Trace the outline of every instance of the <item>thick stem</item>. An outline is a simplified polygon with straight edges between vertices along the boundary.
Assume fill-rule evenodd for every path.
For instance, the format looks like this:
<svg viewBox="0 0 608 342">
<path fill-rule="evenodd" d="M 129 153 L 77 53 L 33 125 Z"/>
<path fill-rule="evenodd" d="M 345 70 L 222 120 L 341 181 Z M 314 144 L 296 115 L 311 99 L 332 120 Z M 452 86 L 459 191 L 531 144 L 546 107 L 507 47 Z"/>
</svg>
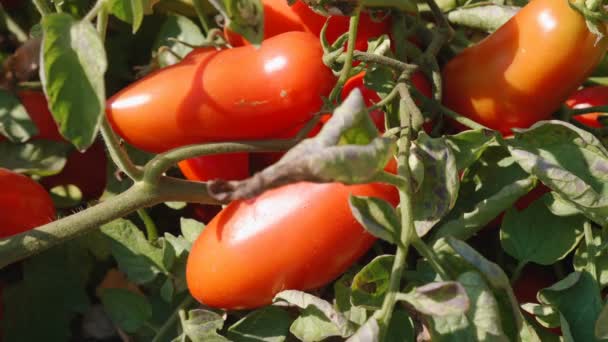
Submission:
<svg viewBox="0 0 608 342">
<path fill-rule="evenodd" d="M 149 215 L 146 210 L 142 208 L 137 210 L 137 213 L 140 218 L 144 224 L 145 225 L 148 241 L 153 242 L 157 240 L 158 238 L 158 231 L 155 223 L 151 217 Z"/>
<path fill-rule="evenodd" d="M 38 11 L 41 15 L 43 17 L 47 15 L 52 13 L 51 9 L 48 4 L 46 0 L 33 0 L 33 2 Z"/>
<path fill-rule="evenodd" d="M 352 65 L 353 55 L 355 48 L 356 40 L 361 8 L 357 7 L 354 11 L 354 15 L 350 18 L 350 22 L 349 27 L 347 49 L 343 66 L 341 71 L 340 76 L 335 86 L 330 94 L 329 99 L 335 102 L 339 98 L 339 94 L 341 93 L 343 86 L 349 78 Z"/>
</svg>

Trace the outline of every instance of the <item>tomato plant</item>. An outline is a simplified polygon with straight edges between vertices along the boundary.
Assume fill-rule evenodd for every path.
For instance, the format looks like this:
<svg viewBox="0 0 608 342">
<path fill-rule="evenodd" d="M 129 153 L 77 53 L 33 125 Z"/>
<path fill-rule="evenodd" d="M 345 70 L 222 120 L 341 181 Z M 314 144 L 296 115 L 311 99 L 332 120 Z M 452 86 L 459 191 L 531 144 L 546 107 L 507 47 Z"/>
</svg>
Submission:
<svg viewBox="0 0 608 342">
<path fill-rule="evenodd" d="M 604 86 L 596 86 L 594 87 L 589 87 L 578 90 L 566 100 L 566 105 L 573 109 L 586 108 L 596 106 L 608 105 L 608 87 Z M 574 116 L 574 119 L 588 126 L 598 128 L 603 127 L 599 120 L 601 113 L 589 113 L 585 114 Z"/>
<path fill-rule="evenodd" d="M 0 187 L 2 190 L 0 193 L 0 217 L 2 217 L 2 224 L 0 232 L 0 237 L 5 237 L 17 234 L 50 222 L 55 218 L 55 210 L 52 200 L 44 188 L 33 180 L 25 176 L 0 167 Z"/>
<path fill-rule="evenodd" d="M 322 105 L 321 96 L 327 96 L 335 79 L 330 70 L 321 63 L 322 50 L 317 38 L 306 32 L 288 32 L 266 40 L 260 49 L 248 46 L 219 51 L 212 49 L 200 49 L 190 54 L 180 63 L 163 69 L 133 84 L 110 99 L 107 112 L 108 118 L 116 131 L 127 141 L 137 147 L 147 151 L 158 152 L 185 145 L 213 141 L 270 137 L 295 124 L 309 119 Z M 245 74 L 240 70 L 249 70 Z"/>
<path fill-rule="evenodd" d="M 296 31 L 300 31 L 309 32 L 318 37 L 324 24 L 328 18 L 315 12 L 300 0 L 289 6 L 286 1 L 278 0 L 262 0 L 265 14 L 264 25 L 264 38 L 266 39 L 285 32 Z M 381 35 L 389 32 L 390 21 L 387 19 L 380 21 L 375 21 L 367 14 L 363 12 L 359 24 L 356 45 L 356 49 L 364 51 L 367 49 L 367 41 L 371 38 L 377 37 Z M 330 43 L 335 41 L 339 36 L 348 31 L 349 21 L 349 17 L 341 16 L 333 16 L 329 18 L 329 25 L 326 33 L 326 37 Z M 247 43 L 242 37 L 225 28 L 224 32 L 227 39 L 232 46 L 241 46 Z"/>
<path fill-rule="evenodd" d="M 597 41 L 596 36 L 589 31 L 583 16 L 569 6 L 567 1 L 539 0 L 530 3 L 499 29 L 478 44 L 466 49 L 443 67 L 444 101 L 446 106 L 490 128 L 509 134 L 512 128 L 525 128 L 540 120 L 548 119 L 560 105 L 588 76 L 604 55 L 607 44 L 605 39 Z"/>
<path fill-rule="evenodd" d="M 383 185 L 367 185 L 347 186 L 339 184 L 320 184 L 298 183 L 269 191 L 255 199 L 233 202 L 210 222 L 194 244 L 187 263 L 187 282 L 192 295 L 201 302 L 211 306 L 234 309 L 252 308 L 270 303 L 275 294 L 284 289 L 298 289 L 302 290 L 318 288 L 337 277 L 370 248 L 375 239 L 363 230 L 352 216 L 347 202 L 349 195 L 380 197 L 397 204 L 396 191 Z"/>
</svg>

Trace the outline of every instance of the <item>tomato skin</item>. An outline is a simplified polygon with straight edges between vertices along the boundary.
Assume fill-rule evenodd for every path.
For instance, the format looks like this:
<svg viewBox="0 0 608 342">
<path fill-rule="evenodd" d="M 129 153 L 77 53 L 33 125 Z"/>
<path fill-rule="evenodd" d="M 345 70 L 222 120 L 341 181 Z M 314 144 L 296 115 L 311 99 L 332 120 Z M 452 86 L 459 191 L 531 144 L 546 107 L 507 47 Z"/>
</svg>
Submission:
<svg viewBox="0 0 608 342">
<path fill-rule="evenodd" d="M 310 32 L 318 38 L 320 35 L 321 30 L 327 19 L 328 18 L 315 12 L 311 9 L 303 2 L 299 0 L 295 2 L 292 6 L 289 6 L 285 0 L 263 0 L 264 12 L 264 40 L 285 32 L 296 31 Z M 361 13 L 358 29 L 358 33 L 355 46 L 357 50 L 366 51 L 368 39 L 381 36 L 390 32 L 390 24 L 389 20 L 385 20 L 378 22 L 374 22 L 367 13 Z M 326 33 L 326 37 L 330 43 L 334 41 L 342 34 L 348 32 L 349 26 L 349 17 L 341 16 L 332 16 Z M 241 37 L 241 36 L 224 28 L 224 33 L 229 43 L 233 46 L 241 46 L 249 43 Z"/>
<path fill-rule="evenodd" d="M 141 149 L 152 152 L 162 152 L 175 147 L 191 144 L 225 140 L 269 138 L 282 130 L 307 121 L 322 105 L 321 96 L 327 96 L 335 83 L 335 78 L 330 70 L 322 62 L 322 50 L 318 39 L 309 33 L 299 32 L 288 32 L 266 40 L 259 49 L 249 46 L 218 51 L 206 48 L 193 51 L 182 62 L 160 70 L 137 82 L 112 97 L 108 102 L 107 116 L 114 129 L 128 142 Z"/>
<path fill-rule="evenodd" d="M 56 186 L 72 184 L 77 186 L 80 190 L 84 200 L 100 198 L 106 186 L 106 171 L 107 157 L 103 143 L 98 141 L 83 153 L 76 151 L 70 153 L 67 158 L 65 166 L 60 173 L 47 177 L 41 178 L 40 183 L 48 190 Z M 40 139 L 62 142 L 66 140 L 61 135 L 55 122 L 48 108 L 48 103 L 43 93 L 35 91 L 22 91 L 18 93 L 18 97 L 31 119 L 38 129 L 38 134 L 31 139 L 35 140 Z M 6 139 L 0 136 L 0 142 Z"/>
<path fill-rule="evenodd" d="M 569 108 L 576 109 L 598 106 L 608 105 L 608 86 L 596 86 L 581 89 L 577 91 L 566 100 L 566 104 Z M 590 127 L 597 128 L 603 127 L 599 120 L 600 113 L 589 113 L 575 116 L 574 119 Z"/>
<path fill-rule="evenodd" d="M 275 294 L 286 289 L 308 290 L 320 287 L 336 278 L 371 247 L 375 239 L 363 230 L 352 215 L 348 203 L 349 194 L 384 198 L 394 205 L 399 201 L 396 189 L 385 185 L 373 184 L 347 186 L 339 183 L 317 184 L 301 182 L 271 190 L 252 200 L 232 202 L 209 223 L 194 244 L 188 259 L 186 273 L 189 290 L 196 299 L 210 306 L 231 309 L 241 309 L 259 307 L 270 303 Z"/>
<path fill-rule="evenodd" d="M 51 222 L 55 217 L 55 209 L 52 201 L 49 195 L 43 187 L 28 177 L 14 172 L 8 169 L 0 168 L 0 206 L 0 238 L 4 238 L 27 231 L 38 226 Z"/>
<path fill-rule="evenodd" d="M 596 37 L 588 30 L 584 18 L 569 6 L 567 0 L 536 0 L 531 2 L 494 33 L 476 45 L 465 50 L 446 64 L 443 70 L 444 94 L 444 104 L 453 110 L 491 128 L 506 134 L 514 127 L 525 128 L 540 120 L 548 119 L 560 105 L 584 80 L 599 62 L 604 54 L 608 41 L 603 39 L 595 45 Z"/>
<path fill-rule="evenodd" d="M 242 180 L 249 176 L 249 153 L 235 153 L 233 154 L 223 154 L 204 156 L 185 160 L 178 163 L 179 168 L 187 179 L 199 181 L 207 181 L 215 179 L 234 180 Z"/>
</svg>

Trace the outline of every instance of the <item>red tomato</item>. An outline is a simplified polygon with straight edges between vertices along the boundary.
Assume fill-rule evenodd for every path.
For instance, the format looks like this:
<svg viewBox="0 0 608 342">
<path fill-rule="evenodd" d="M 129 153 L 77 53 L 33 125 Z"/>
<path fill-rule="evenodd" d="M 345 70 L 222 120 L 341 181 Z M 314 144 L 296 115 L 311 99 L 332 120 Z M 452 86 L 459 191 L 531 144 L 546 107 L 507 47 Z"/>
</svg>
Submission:
<svg viewBox="0 0 608 342">
<path fill-rule="evenodd" d="M 548 119 L 561 104 L 585 79 L 593 70 L 604 54 L 608 41 L 603 39 L 596 43 L 597 37 L 588 30 L 585 20 L 579 13 L 570 7 L 568 1 L 536 0 L 530 2 L 510 20 L 487 38 L 476 45 L 467 49 L 446 64 L 443 70 L 444 92 L 444 102 L 446 106 L 488 127 L 508 134 L 515 127 L 525 128 L 540 120 Z"/>
<path fill-rule="evenodd" d="M 184 160 L 178 164 L 179 168 L 187 179 L 199 181 L 207 181 L 215 179 L 234 180 L 246 179 L 249 175 L 249 157 L 248 153 L 235 153 L 233 154 L 222 154 L 205 156 Z"/>
<path fill-rule="evenodd" d="M 319 38 L 321 30 L 327 19 L 328 18 L 315 12 L 301 1 L 297 1 L 291 6 L 284 0 L 263 0 L 264 12 L 264 39 L 272 37 L 285 32 L 294 31 L 301 31 L 310 32 Z M 358 29 L 358 33 L 355 48 L 363 51 L 367 51 L 367 41 L 371 38 L 378 37 L 389 32 L 390 28 L 390 24 L 388 20 L 377 22 L 373 21 L 367 13 L 361 13 Z M 341 16 L 332 16 L 326 33 L 326 37 L 329 42 L 333 42 L 341 35 L 349 31 L 349 17 Z M 241 46 L 248 43 L 242 37 L 225 28 L 224 32 L 227 39 L 232 46 Z"/>
<path fill-rule="evenodd" d="M 218 51 L 207 48 L 195 50 L 179 63 L 160 70 L 133 84 L 110 99 L 107 108 L 108 118 L 113 127 L 126 141 L 143 150 L 154 152 L 160 152 L 189 144 L 240 139 L 256 139 L 274 137 L 285 129 L 307 121 L 322 105 L 322 96 L 327 96 L 336 81 L 332 73 L 322 62 L 322 50 L 317 38 L 306 32 L 288 32 L 266 40 L 259 49 L 249 46 Z"/>
<path fill-rule="evenodd" d="M 72 184 L 79 188 L 85 200 L 99 198 L 102 194 L 106 185 L 106 170 L 107 158 L 103 143 L 97 141 L 88 150 L 83 153 L 76 151 L 69 154 L 64 168 L 60 173 L 48 177 L 42 178 L 40 182 L 46 189 L 50 189 L 56 186 Z M 65 141 L 59 132 L 58 128 L 49 110 L 47 101 L 43 93 L 32 91 L 21 91 L 18 96 L 31 119 L 35 124 L 39 132 L 33 139 L 42 139 L 54 141 Z M 0 136 L 0 142 L 6 139 Z"/>
<path fill-rule="evenodd" d="M 608 105 L 608 86 L 596 86 L 594 87 L 590 87 L 578 90 L 566 100 L 566 105 L 573 109 L 577 109 L 598 106 Z M 603 127 L 599 120 L 600 113 L 589 113 L 587 114 L 578 115 L 573 117 L 578 121 L 590 127 L 599 128 Z"/>
<path fill-rule="evenodd" d="M 206 224 L 210 222 L 221 210 L 222 206 L 218 205 L 202 204 L 190 204 L 190 209 L 191 207 L 192 212 L 191 216 L 195 219 Z"/>
<path fill-rule="evenodd" d="M 0 4 L 7 9 L 13 9 L 19 7 L 24 2 L 21 0 L 0 0 Z"/>
<path fill-rule="evenodd" d="M 253 308 L 269 304 L 277 293 L 286 289 L 306 290 L 321 287 L 336 278 L 371 247 L 375 239 L 363 230 L 353 217 L 348 204 L 349 195 L 381 197 L 395 205 L 398 201 L 397 191 L 392 187 L 376 184 L 348 186 L 338 183 L 323 184 L 297 183 L 268 191 L 251 200 L 233 202 L 216 216 L 205 228 L 194 244 L 188 259 L 186 273 L 189 290 L 196 299 L 209 306 L 233 309 Z"/>
<path fill-rule="evenodd" d="M 51 222 L 55 217 L 55 209 L 52 201 L 49 195 L 43 187 L 28 177 L 14 172 L 7 169 L 0 168 L 0 238 L 4 238 L 10 236 L 21 233 L 36 227 Z"/>
</svg>

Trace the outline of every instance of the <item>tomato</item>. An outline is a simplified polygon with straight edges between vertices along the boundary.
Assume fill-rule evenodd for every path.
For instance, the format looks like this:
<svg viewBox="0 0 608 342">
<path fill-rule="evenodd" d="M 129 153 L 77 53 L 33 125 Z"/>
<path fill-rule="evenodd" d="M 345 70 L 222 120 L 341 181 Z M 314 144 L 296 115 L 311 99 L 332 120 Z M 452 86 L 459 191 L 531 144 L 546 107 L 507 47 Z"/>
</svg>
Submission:
<svg viewBox="0 0 608 342">
<path fill-rule="evenodd" d="M 351 214 L 348 202 L 349 195 L 381 197 L 394 205 L 399 201 L 396 189 L 385 185 L 373 184 L 347 186 L 339 183 L 319 184 L 300 182 L 268 191 L 256 198 L 249 200 L 232 202 L 209 223 L 195 242 L 188 259 L 186 273 L 189 290 L 196 299 L 209 306 L 231 309 L 253 308 L 269 304 L 277 293 L 286 289 L 306 290 L 321 287 L 336 278 L 371 247 L 375 239 L 363 230 Z"/>
<path fill-rule="evenodd" d="M 183 174 L 190 180 L 205 181 L 216 179 L 233 180 L 240 180 L 249 177 L 249 157 L 248 153 L 236 153 L 232 154 L 223 154 L 204 156 L 181 161 L 178 165 Z"/>
<path fill-rule="evenodd" d="M 55 209 L 52 201 L 49 195 L 43 187 L 28 177 L 0 167 L 0 238 L 4 238 L 10 236 L 21 233 L 36 227 L 51 222 L 55 217 Z"/>
<path fill-rule="evenodd" d="M 588 108 L 588 107 L 608 105 L 608 86 L 597 86 L 593 87 L 590 87 L 578 90 L 566 100 L 566 105 L 573 109 Z M 599 128 L 603 127 L 599 120 L 600 113 L 589 113 L 587 114 L 578 115 L 573 117 L 578 121 L 590 127 Z"/>
<path fill-rule="evenodd" d="M 447 63 L 443 69 L 444 95 L 443 99 L 446 106 L 490 128 L 506 133 L 516 127 L 525 128 L 540 120 L 548 119 L 561 104 L 585 79 L 600 61 L 605 52 L 608 40 L 603 39 L 596 43 L 597 37 L 588 30 L 583 16 L 569 6 L 567 0 L 536 0 L 530 2 L 510 20 L 496 31 L 478 44 L 465 50 Z"/>
<path fill-rule="evenodd" d="M 322 28 L 328 18 L 315 12 L 300 0 L 296 1 L 291 7 L 285 0 L 263 0 L 264 12 L 264 39 L 272 37 L 285 32 L 296 31 L 302 31 L 309 32 L 319 37 Z M 374 22 L 368 14 L 362 12 L 358 27 L 358 33 L 355 48 L 363 51 L 367 51 L 367 41 L 371 38 L 378 37 L 390 31 L 390 22 L 386 20 Z M 341 35 L 349 31 L 349 17 L 341 16 L 332 16 L 326 33 L 326 37 L 329 42 L 333 42 Z M 242 37 L 225 28 L 224 32 L 227 39 L 232 46 L 241 46 L 248 43 Z"/>
<path fill-rule="evenodd" d="M 202 204 L 198 204 L 190 203 L 189 206 L 192 212 L 191 216 L 195 219 L 206 224 L 210 222 L 221 210 L 222 206 L 218 205 Z"/>
<path fill-rule="evenodd" d="M 182 62 L 160 70 L 133 84 L 110 99 L 107 106 L 107 116 L 114 129 L 128 142 L 141 149 L 152 152 L 160 152 L 184 145 L 216 141 L 269 138 L 298 123 L 307 122 L 322 105 L 322 96 L 327 96 L 335 83 L 335 76 L 322 62 L 322 50 L 318 39 L 309 33 L 301 32 L 288 32 L 266 40 L 259 49 L 249 46 L 218 51 L 210 48 L 197 49 L 188 55 Z"/>
<path fill-rule="evenodd" d="M 39 181 L 46 189 L 50 189 L 56 186 L 73 184 L 79 188 L 84 200 L 100 198 L 106 186 L 106 172 L 107 156 L 102 142 L 95 142 L 88 150 L 83 153 L 76 151 L 71 152 L 68 156 L 66 163 L 62 171 L 55 175 L 43 178 Z M 42 139 L 54 141 L 65 141 L 59 132 L 58 128 L 49 110 L 47 101 L 43 93 L 34 91 L 22 91 L 17 95 L 37 128 L 39 132 L 33 139 Z M 0 141 L 6 140 L 0 136 Z"/>
</svg>

